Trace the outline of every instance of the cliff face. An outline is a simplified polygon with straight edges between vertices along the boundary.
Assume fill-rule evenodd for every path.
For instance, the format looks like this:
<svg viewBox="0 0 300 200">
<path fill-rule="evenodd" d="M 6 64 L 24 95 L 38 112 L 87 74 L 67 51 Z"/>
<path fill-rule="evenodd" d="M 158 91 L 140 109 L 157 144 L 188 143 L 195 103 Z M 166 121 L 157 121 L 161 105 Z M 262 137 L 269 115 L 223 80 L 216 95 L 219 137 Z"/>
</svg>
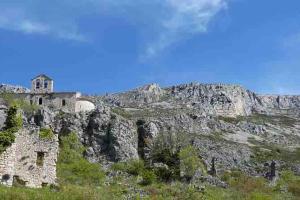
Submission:
<svg viewBox="0 0 300 200">
<path fill-rule="evenodd" d="M 136 128 L 133 122 L 115 114 L 110 111 L 109 107 L 99 106 L 95 111 L 77 114 L 66 114 L 58 116 L 51 120 L 44 122 L 53 128 L 58 134 L 67 134 L 74 131 L 80 138 L 82 143 L 87 147 L 86 156 L 91 162 L 114 161 L 123 161 L 135 158 L 138 158 L 137 148 L 138 140 L 136 133 Z"/>
<path fill-rule="evenodd" d="M 217 159 L 217 170 L 221 171 L 238 168 L 250 174 L 259 174 L 256 168 L 263 168 L 265 163 L 270 160 L 261 160 L 259 152 L 267 151 L 274 154 L 283 167 L 288 163 L 294 171 L 300 173 L 300 161 L 290 162 L 285 154 L 273 152 L 275 148 L 284 149 L 279 151 L 293 155 L 294 148 L 300 148 L 300 96 L 282 96 L 258 95 L 237 85 L 211 84 L 204 84 L 192 83 L 164 88 L 160 88 L 157 84 L 148 85 L 128 92 L 89 97 L 97 105 L 97 109 L 93 111 L 74 114 L 56 113 L 50 110 L 44 110 L 34 116 L 35 120 L 27 119 L 28 123 L 34 123 L 39 126 L 49 126 L 60 136 L 74 131 L 86 147 L 86 158 L 92 162 L 98 162 L 104 165 L 111 162 L 130 160 L 136 158 L 141 158 L 151 162 L 151 153 L 156 150 L 157 143 L 162 143 L 173 148 L 178 148 L 187 144 L 191 144 L 198 148 L 201 157 L 208 169 L 213 158 Z M 5 111 L 0 108 L 0 128 L 1 126 L 1 116 L 5 120 Z"/>
<path fill-rule="evenodd" d="M 237 85 L 215 84 L 205 84 L 191 83 L 165 88 L 161 88 L 156 84 L 150 85 L 135 89 L 135 90 L 123 93 L 107 95 L 96 99 L 101 100 L 112 106 L 117 106 L 127 108 L 145 108 L 149 107 L 178 108 L 191 108 L 196 109 L 200 112 L 211 115 L 215 115 L 230 116 L 234 117 L 239 116 L 248 116 L 254 113 L 263 113 L 267 114 L 280 113 L 296 115 L 299 113 L 300 105 L 300 96 L 278 96 L 258 95 Z"/>
<path fill-rule="evenodd" d="M 21 86 L 18 86 L 6 84 L 0 84 L 0 93 L 4 92 L 11 93 L 29 93 L 30 91 L 29 89 Z"/>
</svg>

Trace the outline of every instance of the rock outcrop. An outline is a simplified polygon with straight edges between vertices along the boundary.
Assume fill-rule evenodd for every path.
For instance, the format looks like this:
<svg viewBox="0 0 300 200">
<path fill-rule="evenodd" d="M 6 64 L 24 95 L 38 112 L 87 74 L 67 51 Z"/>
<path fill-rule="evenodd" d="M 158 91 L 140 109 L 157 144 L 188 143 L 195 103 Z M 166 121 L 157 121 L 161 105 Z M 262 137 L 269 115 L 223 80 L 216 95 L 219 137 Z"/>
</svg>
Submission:
<svg viewBox="0 0 300 200">
<path fill-rule="evenodd" d="M 95 110 L 88 113 L 70 114 L 59 116 L 55 119 L 55 123 L 53 124 L 55 132 L 62 134 L 66 134 L 70 132 L 76 132 L 80 138 L 82 143 L 87 147 L 86 155 L 89 160 L 93 162 L 99 162 L 104 160 L 113 161 L 124 161 L 129 159 L 138 158 L 137 145 L 138 144 L 137 139 L 136 128 L 133 122 L 122 117 L 112 113 L 108 107 L 100 107 Z"/>
<path fill-rule="evenodd" d="M 4 126 L 6 124 L 4 124 L 6 120 L 6 114 L 7 108 L 5 104 L 1 101 L 1 98 L 0 101 L 0 131 Z"/>
<path fill-rule="evenodd" d="M 210 115 L 218 115 L 235 117 L 238 116 L 248 116 L 254 113 L 274 114 L 275 113 L 297 115 L 300 113 L 300 96 L 278 96 L 258 95 L 237 85 L 221 84 L 206 84 L 193 83 L 189 84 L 184 84 L 165 88 L 161 88 L 156 84 L 148 85 L 132 91 L 116 94 L 112 94 L 100 97 L 95 97 L 96 101 L 101 100 L 112 106 L 117 106 L 127 108 L 147 108 L 151 107 L 174 108 L 191 108 L 196 109 L 200 112 Z"/>
<path fill-rule="evenodd" d="M 29 93 L 30 91 L 29 89 L 21 86 L 18 86 L 6 84 L 0 84 L 0 93 L 6 92 L 9 93 Z"/>
</svg>

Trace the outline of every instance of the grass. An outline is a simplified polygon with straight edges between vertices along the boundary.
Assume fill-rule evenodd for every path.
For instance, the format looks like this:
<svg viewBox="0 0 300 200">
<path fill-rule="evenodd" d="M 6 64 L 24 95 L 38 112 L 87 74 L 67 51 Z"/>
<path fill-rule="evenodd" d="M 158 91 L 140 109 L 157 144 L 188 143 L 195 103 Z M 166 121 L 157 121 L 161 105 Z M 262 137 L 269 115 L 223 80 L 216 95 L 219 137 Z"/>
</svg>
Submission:
<svg viewBox="0 0 300 200">
<path fill-rule="evenodd" d="M 103 185 L 96 187 L 93 185 L 78 185 L 64 184 L 57 189 L 49 187 L 39 189 L 17 188 L 18 187 L 7 188 L 0 185 L 0 199 L 7 200 L 12 200 L 16 199 L 21 200 L 70 200 L 79 200 L 83 199 L 90 200 L 97 200 L 132 199 L 146 199 L 150 200 L 154 199 L 161 200 L 185 199 L 194 200 L 250 200 L 296 200 L 300 198 L 299 193 L 299 183 L 300 177 L 295 176 L 290 172 L 283 172 L 282 178 L 276 187 L 270 187 L 265 179 L 262 178 L 250 177 L 238 171 L 234 171 L 228 175 L 229 188 L 225 189 L 206 185 L 203 191 L 196 186 L 179 182 L 174 182 L 170 184 L 158 182 L 146 186 L 137 184 L 138 179 L 128 179 L 120 177 L 116 177 L 107 185 Z M 287 186 L 287 192 L 279 189 L 283 188 Z M 138 191 L 142 191 L 143 196 L 141 198 L 141 193 Z"/>
<path fill-rule="evenodd" d="M 112 112 L 123 117 L 127 119 L 130 119 L 132 116 L 129 112 L 122 108 L 118 107 L 114 107 L 113 109 L 112 107 Z"/>
<path fill-rule="evenodd" d="M 75 133 L 71 133 L 68 135 L 60 138 L 60 149 L 57 166 L 57 170 L 58 180 L 61 185 L 69 184 L 85 186 L 86 185 L 92 185 L 96 187 L 101 185 L 103 183 L 105 176 L 104 172 L 101 170 L 100 165 L 91 163 L 86 160 L 83 156 L 85 149 L 78 139 L 77 135 Z"/>
<path fill-rule="evenodd" d="M 7 200 L 90 200 L 112 200 L 125 199 L 168 200 L 178 199 L 201 200 L 279 200 L 300 199 L 300 177 L 296 176 L 290 171 L 281 172 L 281 176 L 276 186 L 271 187 L 266 179 L 259 177 L 251 177 L 246 175 L 239 171 L 234 170 L 230 172 L 225 173 L 222 178 L 228 183 L 229 187 L 225 189 L 217 187 L 210 186 L 203 183 L 204 189 L 199 188 L 199 185 L 187 184 L 179 181 L 179 179 L 172 182 L 166 182 L 161 180 L 156 172 L 147 166 L 141 160 L 133 160 L 126 162 L 113 164 L 110 170 L 117 172 L 124 172 L 107 179 L 104 185 L 105 174 L 98 164 L 89 163 L 83 156 L 85 149 L 74 132 L 65 136 L 60 137 L 60 152 L 57 165 L 57 170 L 59 186 L 50 186 L 40 189 L 32 189 L 21 187 L 14 187 L 8 188 L 0 185 L 0 199 Z M 156 155 L 156 159 L 171 166 L 179 164 L 178 160 L 183 160 L 188 169 L 192 171 L 199 161 L 195 156 L 194 149 L 187 147 L 178 153 L 164 150 Z"/>
<path fill-rule="evenodd" d="M 277 145 L 268 144 L 254 140 L 253 139 L 248 141 L 255 145 L 256 145 L 253 149 L 253 154 L 252 159 L 253 161 L 262 163 L 268 161 L 275 160 L 279 160 L 283 161 L 287 163 L 300 163 L 300 148 L 299 148 L 292 150 L 287 149 Z"/>
<path fill-rule="evenodd" d="M 42 139 L 46 139 L 50 140 L 54 138 L 54 134 L 52 130 L 48 128 L 41 128 L 39 133 L 39 137 Z"/>
<path fill-rule="evenodd" d="M 287 127 L 291 127 L 295 125 L 295 124 L 299 121 L 295 119 L 287 116 L 281 116 L 258 114 L 254 114 L 250 116 L 239 116 L 235 118 L 233 117 L 218 116 L 218 119 L 228 123 L 237 124 L 242 121 L 246 121 L 262 125 L 267 123 L 274 124 Z"/>
</svg>

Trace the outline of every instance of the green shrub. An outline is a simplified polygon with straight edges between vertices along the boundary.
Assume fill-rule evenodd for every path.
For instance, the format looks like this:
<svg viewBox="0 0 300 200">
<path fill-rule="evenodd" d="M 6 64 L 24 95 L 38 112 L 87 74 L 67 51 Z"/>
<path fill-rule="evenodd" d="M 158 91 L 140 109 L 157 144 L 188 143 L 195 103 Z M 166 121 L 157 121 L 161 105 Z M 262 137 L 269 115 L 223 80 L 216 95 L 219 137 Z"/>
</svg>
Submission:
<svg viewBox="0 0 300 200">
<path fill-rule="evenodd" d="M 131 160 L 133 161 L 129 161 L 127 164 L 126 170 L 129 174 L 134 175 L 141 175 L 145 168 L 144 163 L 142 160 Z"/>
<path fill-rule="evenodd" d="M 233 170 L 231 173 L 226 171 L 225 176 L 231 188 L 236 189 L 236 190 L 241 192 L 242 193 L 250 194 L 250 193 L 259 191 L 260 192 L 267 193 L 271 192 L 271 188 L 268 185 L 267 180 L 262 177 L 252 177 L 247 175 L 242 172 L 237 170 Z"/>
<path fill-rule="evenodd" d="M 162 163 L 168 166 L 168 168 L 166 169 L 159 169 L 155 170 L 155 172 L 158 178 L 162 181 L 166 181 L 166 182 L 174 180 L 179 180 L 180 178 L 180 161 L 178 151 L 174 152 L 169 148 L 165 147 L 167 148 L 158 148 L 153 151 L 151 157 L 153 163 Z"/>
<path fill-rule="evenodd" d="M 16 98 L 13 94 L 9 93 L 2 93 L 0 94 L 0 98 L 2 98 L 4 100 L 8 107 L 11 107 L 16 106 L 23 110 L 24 112 L 28 114 L 32 114 L 33 113 L 39 109 L 39 106 L 34 104 L 30 104 L 29 102 L 24 99 L 20 98 Z"/>
<path fill-rule="evenodd" d="M 288 191 L 290 192 L 297 197 L 299 197 L 300 199 L 300 179 L 298 180 L 294 180 L 289 182 L 288 185 Z"/>
<path fill-rule="evenodd" d="M 150 185 L 155 182 L 156 178 L 156 177 L 155 173 L 151 170 L 144 170 L 142 173 L 142 179 L 143 177 L 142 185 Z"/>
<path fill-rule="evenodd" d="M 196 171 L 196 170 L 200 169 L 202 173 L 206 174 L 206 170 L 204 165 L 198 155 L 198 153 L 196 149 L 192 146 L 190 145 L 186 147 L 180 150 L 182 151 L 179 152 L 180 164 L 181 172 L 182 172 L 185 178 L 189 179 L 193 177 Z"/>
<path fill-rule="evenodd" d="M 135 176 L 142 175 L 142 174 L 145 169 L 144 162 L 141 160 L 133 159 L 135 160 L 132 160 L 125 162 L 114 163 L 111 167 L 112 170 L 117 171 L 122 171 Z"/>
<path fill-rule="evenodd" d="M 115 108 L 112 108 L 112 112 L 125 118 L 130 119 L 132 116 L 129 111 L 128 113 L 125 109 L 117 107 L 113 107 Z"/>
<path fill-rule="evenodd" d="M 116 171 L 121 171 L 125 172 L 126 170 L 126 163 L 122 162 L 116 162 L 118 163 L 113 163 L 111 166 L 111 170 Z"/>
<path fill-rule="evenodd" d="M 300 197 L 300 177 L 295 175 L 292 171 L 282 171 L 280 174 L 280 178 L 278 182 L 277 180 L 277 184 L 275 188 L 276 191 L 281 191 L 283 187 L 284 188 L 287 188 L 289 192 L 298 197 Z"/>
<path fill-rule="evenodd" d="M 18 107 L 16 106 L 11 106 L 8 111 L 6 120 L 5 122 L 5 126 L 4 131 L 0 132 L 0 153 L 4 152 L 8 146 L 9 147 L 15 140 L 15 133 L 21 129 L 23 125 L 23 120 L 21 115 L 19 114 L 18 113 Z"/>
<path fill-rule="evenodd" d="M 5 124 L 5 130 L 12 129 L 13 132 L 17 132 L 21 127 L 22 129 L 23 122 L 21 114 L 18 113 L 19 106 L 15 105 L 13 106 L 12 106 L 8 109 L 7 116 Z"/>
<path fill-rule="evenodd" d="M 13 132 L 9 131 L 2 131 L 4 132 L 0 132 L 0 154 L 5 151 L 7 147 L 11 145 L 14 141 L 15 140 L 15 136 Z"/>
<path fill-rule="evenodd" d="M 61 184 L 89 185 L 95 185 L 93 186 L 101 185 L 105 176 L 104 172 L 101 170 L 99 165 L 88 162 L 83 156 L 85 149 L 78 139 L 77 135 L 75 133 L 71 133 L 70 135 L 64 136 L 60 138 L 60 150 L 58 159 L 57 168 L 58 179 Z"/>
<path fill-rule="evenodd" d="M 51 129 L 47 128 L 41 128 L 39 133 L 39 137 L 43 139 L 53 139 L 54 135 L 53 131 Z"/>
</svg>

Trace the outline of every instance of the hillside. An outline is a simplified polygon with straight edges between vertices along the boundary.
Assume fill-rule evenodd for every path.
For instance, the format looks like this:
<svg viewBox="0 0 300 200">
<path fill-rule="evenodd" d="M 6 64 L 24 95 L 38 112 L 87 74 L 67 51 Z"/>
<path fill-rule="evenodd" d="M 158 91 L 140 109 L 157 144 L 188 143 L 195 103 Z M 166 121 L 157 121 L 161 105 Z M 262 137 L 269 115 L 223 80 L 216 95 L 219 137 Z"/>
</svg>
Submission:
<svg viewBox="0 0 300 200">
<path fill-rule="evenodd" d="M 148 199 L 211 199 L 218 197 L 218 199 L 299 199 L 300 184 L 299 180 L 300 172 L 300 96 L 261 95 L 237 85 L 191 83 L 163 88 L 156 84 L 147 85 L 127 92 L 97 96 L 88 96 L 84 97 L 95 103 L 97 108 L 91 112 L 71 113 L 66 113 L 54 111 L 48 108 L 40 108 L 31 112 L 22 110 L 23 128 L 46 127 L 52 130 L 60 139 L 61 144 L 64 138 L 74 133 L 80 142 L 84 149 L 80 154 L 88 161 L 97 165 L 104 171 L 105 177 L 100 191 L 94 190 L 89 199 L 94 199 L 93 194 L 100 199 L 98 192 L 110 191 L 117 194 L 115 198 L 134 199 L 138 196 Z M 0 129 L 5 127 L 6 118 L 9 107 L 7 101 L 4 97 L 0 102 Z M 25 88 L 10 86 L 0 86 L 0 92 L 13 92 L 26 91 Z M 81 185 L 71 181 L 61 182 L 65 174 L 58 174 L 58 182 L 60 186 Z M 5 188 L 0 187 L 8 195 L 12 195 Z M 182 193 L 182 197 L 175 198 L 177 193 Z M 165 191 L 169 191 L 169 196 L 164 196 Z M 97 189 L 98 183 L 92 183 Z M 191 193 L 181 192 L 190 190 Z M 33 198 L 37 198 L 32 191 Z M 214 193 L 220 195 L 212 197 Z M 123 188 L 112 189 L 118 186 Z M 60 152 L 64 152 L 61 146 Z M 124 194 L 119 190 L 125 190 Z"/>
</svg>

